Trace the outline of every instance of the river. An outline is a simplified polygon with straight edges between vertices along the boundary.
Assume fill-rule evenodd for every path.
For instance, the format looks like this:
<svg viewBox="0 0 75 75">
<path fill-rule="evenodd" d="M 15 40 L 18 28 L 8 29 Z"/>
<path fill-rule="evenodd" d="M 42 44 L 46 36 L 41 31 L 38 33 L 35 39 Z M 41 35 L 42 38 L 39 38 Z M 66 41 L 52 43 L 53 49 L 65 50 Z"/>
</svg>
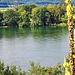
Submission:
<svg viewBox="0 0 75 75">
<path fill-rule="evenodd" d="M 65 27 L 49 27 L 43 28 L 45 27 L 42 27 L 38 28 L 30 28 L 32 29 L 28 28 L 23 29 L 21 28 L 0 28 L 0 60 L 2 60 L 5 64 L 6 65 L 14 65 L 19 66 L 24 70 L 28 70 L 30 68 L 29 61 L 34 61 L 35 63 L 40 62 L 40 65 L 43 66 L 54 66 L 58 63 L 61 62 L 59 63 L 63 63 L 64 57 L 68 57 L 69 48 L 68 47 L 69 40 L 68 39 L 68 33 L 69 35 L 67 28 Z"/>
</svg>

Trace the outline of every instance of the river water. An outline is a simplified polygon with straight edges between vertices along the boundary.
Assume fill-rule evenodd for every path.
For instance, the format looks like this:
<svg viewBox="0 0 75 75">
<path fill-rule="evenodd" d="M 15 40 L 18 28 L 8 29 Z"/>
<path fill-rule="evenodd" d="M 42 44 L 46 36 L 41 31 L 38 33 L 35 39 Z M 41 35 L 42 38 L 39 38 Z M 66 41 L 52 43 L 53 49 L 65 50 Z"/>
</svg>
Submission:
<svg viewBox="0 0 75 75">
<path fill-rule="evenodd" d="M 40 65 L 43 66 L 54 66 L 58 63 L 61 62 L 59 63 L 63 63 L 64 57 L 68 57 L 69 48 L 68 47 L 69 40 L 68 39 L 68 33 L 69 35 L 67 28 L 65 27 L 66 28 L 62 27 L 64 28 L 58 27 L 45 27 L 47 28 L 42 27 L 40 28 L 33 28 L 29 29 L 29 28 L 24 29 L 20 28 L 21 29 L 15 28 L 6 28 L 4 29 L 0 28 L 0 60 L 2 60 L 5 64 L 6 65 L 14 65 L 19 66 L 24 70 L 28 70 L 30 68 L 29 61 L 34 61 L 35 63 L 40 62 Z"/>
</svg>

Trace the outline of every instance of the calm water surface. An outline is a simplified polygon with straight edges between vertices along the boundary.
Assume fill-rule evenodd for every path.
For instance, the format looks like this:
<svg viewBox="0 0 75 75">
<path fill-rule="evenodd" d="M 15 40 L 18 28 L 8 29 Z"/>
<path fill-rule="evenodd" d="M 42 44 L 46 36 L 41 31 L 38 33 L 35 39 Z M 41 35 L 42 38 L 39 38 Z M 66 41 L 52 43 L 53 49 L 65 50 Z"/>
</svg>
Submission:
<svg viewBox="0 0 75 75">
<path fill-rule="evenodd" d="M 68 47 L 68 42 L 69 44 L 68 37 L 68 32 L 67 28 L 40 28 L 24 29 L 20 29 L 14 28 L 16 29 L 12 28 L 13 29 L 6 28 L 4 29 L 0 28 L 0 60 L 3 60 L 6 66 L 7 65 L 14 65 L 19 66 L 24 70 L 28 70 L 30 68 L 29 61 L 34 61 L 36 63 L 39 61 L 42 66 L 53 66 L 57 64 L 59 62 L 63 63 L 64 56 L 65 57 L 69 56 L 68 55 L 69 48 Z"/>
</svg>

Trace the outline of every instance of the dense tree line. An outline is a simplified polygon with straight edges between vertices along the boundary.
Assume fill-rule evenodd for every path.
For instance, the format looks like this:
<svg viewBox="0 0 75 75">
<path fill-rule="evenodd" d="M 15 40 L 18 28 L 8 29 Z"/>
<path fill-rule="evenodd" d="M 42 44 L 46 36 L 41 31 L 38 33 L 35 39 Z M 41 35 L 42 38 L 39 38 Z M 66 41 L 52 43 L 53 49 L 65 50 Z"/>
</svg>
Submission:
<svg viewBox="0 0 75 75">
<path fill-rule="evenodd" d="M 40 26 L 46 26 L 53 25 L 59 23 L 60 23 L 61 19 L 65 14 L 65 6 L 60 4 L 56 5 L 57 4 L 50 4 L 46 6 L 38 6 L 34 4 L 30 4 L 32 5 L 20 5 L 13 9 L 9 9 L 3 12 L 0 12 L 0 26 L 5 26 L 18 27 L 18 26 L 21 27 L 19 26 L 24 27 L 30 27 L 30 26 L 34 27 L 35 25 L 35 27 Z"/>
</svg>

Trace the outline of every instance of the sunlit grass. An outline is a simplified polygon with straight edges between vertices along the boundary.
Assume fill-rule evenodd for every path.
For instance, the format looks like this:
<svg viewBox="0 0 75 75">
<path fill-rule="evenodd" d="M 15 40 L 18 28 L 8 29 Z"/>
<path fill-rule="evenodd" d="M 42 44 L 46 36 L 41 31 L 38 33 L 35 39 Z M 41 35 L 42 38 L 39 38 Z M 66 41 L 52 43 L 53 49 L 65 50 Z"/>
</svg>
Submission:
<svg viewBox="0 0 75 75">
<path fill-rule="evenodd" d="M 9 9 L 15 9 L 13 8 L 0 8 L 0 12 L 4 12 Z"/>
<path fill-rule="evenodd" d="M 75 19 L 75 13 L 73 16 L 73 19 Z"/>
</svg>

